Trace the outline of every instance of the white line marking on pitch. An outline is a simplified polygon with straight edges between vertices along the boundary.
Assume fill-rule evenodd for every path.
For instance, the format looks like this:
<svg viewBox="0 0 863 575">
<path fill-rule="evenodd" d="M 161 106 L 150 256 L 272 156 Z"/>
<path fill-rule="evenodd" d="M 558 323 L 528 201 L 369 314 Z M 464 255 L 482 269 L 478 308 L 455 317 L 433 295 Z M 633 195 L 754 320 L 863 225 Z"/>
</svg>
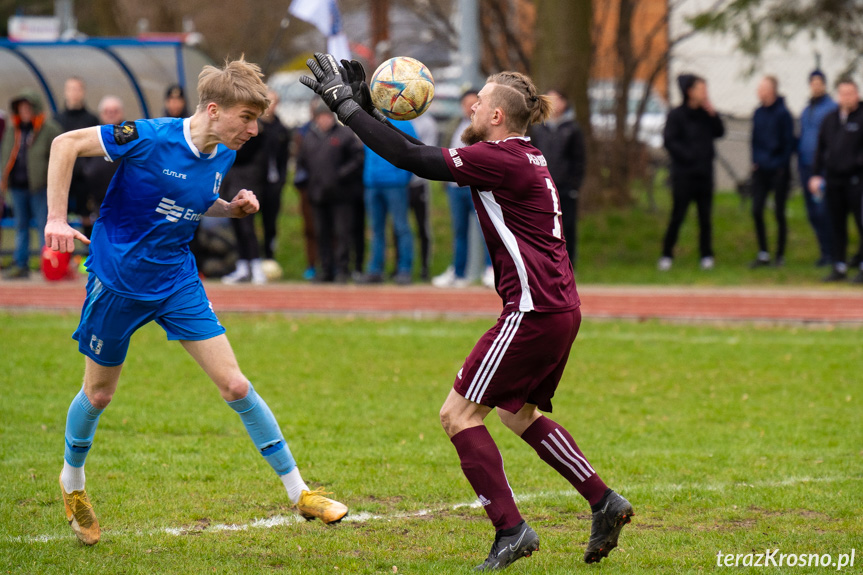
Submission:
<svg viewBox="0 0 863 575">
<path fill-rule="evenodd" d="M 778 481 L 731 482 L 725 483 L 696 483 L 686 484 L 680 483 L 625 485 L 621 486 L 621 492 L 627 493 L 648 491 L 652 493 L 688 491 L 722 491 L 730 489 L 784 487 L 800 484 L 813 483 L 830 483 L 844 481 L 863 481 L 863 477 L 850 476 L 844 477 L 805 477 L 791 477 Z M 249 529 L 265 529 L 304 523 L 306 520 L 297 515 L 287 516 L 277 515 L 272 517 L 254 520 L 245 524 L 215 524 L 204 527 L 169 527 L 144 531 L 118 530 L 104 530 L 106 534 L 112 537 L 125 536 L 148 536 L 166 534 L 177 536 L 210 532 L 233 531 L 245 531 Z M 373 521 L 388 521 L 421 517 L 464 508 L 481 508 L 481 503 L 477 500 L 436 508 L 389 514 L 375 514 L 367 512 L 359 512 L 345 517 L 343 521 L 362 523 Z M 515 496 L 517 503 L 552 497 L 575 497 L 579 494 L 574 490 L 545 491 Z M 5 537 L 6 542 L 43 543 L 57 540 L 73 538 L 73 534 L 67 532 L 63 534 L 28 536 Z"/>
</svg>

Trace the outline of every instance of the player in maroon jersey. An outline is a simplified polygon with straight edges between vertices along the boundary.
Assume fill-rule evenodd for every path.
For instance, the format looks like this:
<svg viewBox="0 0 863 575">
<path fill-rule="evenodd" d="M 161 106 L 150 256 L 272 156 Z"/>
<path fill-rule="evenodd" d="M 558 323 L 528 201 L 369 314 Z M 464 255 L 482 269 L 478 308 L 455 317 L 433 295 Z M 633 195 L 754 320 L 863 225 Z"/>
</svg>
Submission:
<svg viewBox="0 0 863 575">
<path fill-rule="evenodd" d="M 565 428 L 538 412 L 552 410 L 551 400 L 564 369 L 581 321 L 580 304 L 562 232 L 558 195 L 542 154 L 524 136 L 529 125 L 546 120 L 551 108 L 547 97 L 538 94 L 529 77 L 510 71 L 489 76 L 473 109 L 471 124 L 462 136 L 467 147 L 452 149 L 427 146 L 395 129 L 373 108 L 361 65 L 343 60 L 340 67 L 329 54 L 317 54 L 308 64 L 316 79 L 305 77 L 300 80 L 320 95 L 344 124 L 356 132 L 366 145 L 390 162 L 423 178 L 469 185 L 494 268 L 496 288 L 503 301 L 503 312 L 495 326 L 482 336 L 467 358 L 440 412 L 442 425 L 457 450 L 463 471 L 497 531 L 488 559 L 477 568 L 481 570 L 502 568 L 540 548 L 538 536 L 521 517 L 504 471 L 501 454 L 482 421 L 494 407 L 503 423 L 537 451 L 539 457 L 566 478 L 591 505 L 593 516 L 591 534 L 584 561 L 597 562 L 616 546 L 621 529 L 634 513 L 628 501 L 605 485 Z"/>
</svg>

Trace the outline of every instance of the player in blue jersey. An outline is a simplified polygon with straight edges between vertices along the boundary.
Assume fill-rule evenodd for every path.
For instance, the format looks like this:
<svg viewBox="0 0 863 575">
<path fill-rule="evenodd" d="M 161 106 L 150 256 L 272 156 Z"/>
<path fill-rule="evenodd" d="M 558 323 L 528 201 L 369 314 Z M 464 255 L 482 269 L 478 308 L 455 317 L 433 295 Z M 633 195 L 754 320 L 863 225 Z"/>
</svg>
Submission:
<svg viewBox="0 0 863 575">
<path fill-rule="evenodd" d="M 84 386 L 71 403 L 66 422 L 64 465 L 60 480 L 67 519 L 80 540 L 89 546 L 98 542 L 101 530 L 85 489 L 84 465 L 100 416 L 116 390 L 131 336 L 140 327 L 154 320 L 165 329 L 169 340 L 178 340 L 214 382 L 228 405 L 238 413 L 256 447 L 282 480 L 292 502 L 306 519 L 319 518 L 326 523 L 339 522 L 347 513 L 347 506 L 307 488 L 272 412 L 241 371 L 228 340 L 203 289 L 189 245 L 202 216 L 241 218 L 257 212 L 260 204 L 252 191 L 243 190 L 230 202 L 219 199 L 218 190 L 223 177 L 234 161 L 235 151 L 258 133 L 257 119 L 269 104 L 259 67 L 240 59 L 220 68 L 205 66 L 198 79 L 199 105 L 191 118 L 144 120 L 94 127 L 65 133 L 53 141 L 48 171 L 49 218 L 45 230 L 46 245 L 58 251 L 72 252 L 75 238 L 91 246 L 86 265 L 89 277 L 80 323 L 73 336 L 85 358 Z M 120 164 L 108 190 L 90 240 L 68 225 L 66 207 L 72 168 L 77 157 L 101 156 Z"/>
</svg>

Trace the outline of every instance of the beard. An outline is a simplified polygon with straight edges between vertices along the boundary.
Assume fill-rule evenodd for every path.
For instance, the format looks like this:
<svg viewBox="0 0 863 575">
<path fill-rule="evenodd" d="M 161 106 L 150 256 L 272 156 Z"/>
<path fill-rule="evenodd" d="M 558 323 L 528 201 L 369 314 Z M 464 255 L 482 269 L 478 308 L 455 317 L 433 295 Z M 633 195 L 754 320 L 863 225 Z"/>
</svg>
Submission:
<svg viewBox="0 0 863 575">
<path fill-rule="evenodd" d="M 488 130 L 487 126 L 482 128 L 474 124 L 473 119 L 469 125 L 462 134 L 461 141 L 466 145 L 472 145 L 486 140 L 488 135 Z"/>
</svg>

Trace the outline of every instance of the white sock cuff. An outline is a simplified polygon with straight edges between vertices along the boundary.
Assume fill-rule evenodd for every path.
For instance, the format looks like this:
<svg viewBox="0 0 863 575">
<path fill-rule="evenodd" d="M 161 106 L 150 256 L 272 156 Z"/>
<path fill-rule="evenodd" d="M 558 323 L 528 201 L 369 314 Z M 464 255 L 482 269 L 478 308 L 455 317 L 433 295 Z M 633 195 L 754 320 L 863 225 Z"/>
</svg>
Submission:
<svg viewBox="0 0 863 575">
<path fill-rule="evenodd" d="M 303 490 L 309 490 L 308 486 L 304 482 L 300 474 L 298 467 L 295 466 L 294 469 L 280 477 L 287 491 L 289 498 L 293 505 L 297 503 L 301 495 Z"/>
</svg>

